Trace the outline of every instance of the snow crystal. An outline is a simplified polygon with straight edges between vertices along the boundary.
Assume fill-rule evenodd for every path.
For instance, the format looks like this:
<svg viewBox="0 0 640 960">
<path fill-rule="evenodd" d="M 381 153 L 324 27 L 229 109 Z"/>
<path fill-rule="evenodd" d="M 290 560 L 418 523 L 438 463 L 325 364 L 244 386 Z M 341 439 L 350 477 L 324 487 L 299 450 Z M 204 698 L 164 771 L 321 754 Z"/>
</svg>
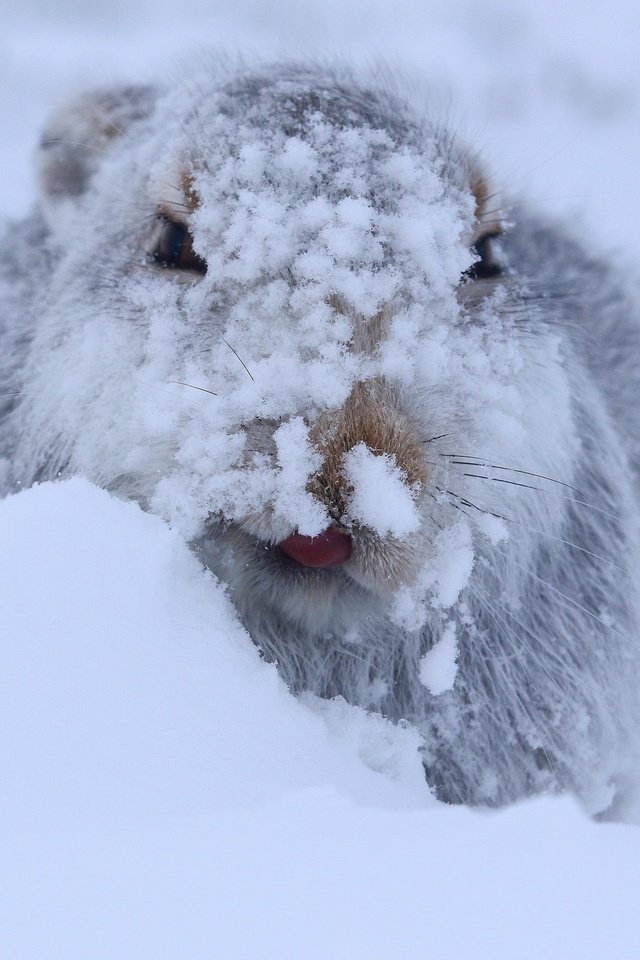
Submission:
<svg viewBox="0 0 640 960">
<path fill-rule="evenodd" d="M 419 585 L 404 585 L 398 588 L 392 596 L 389 611 L 390 619 L 409 633 L 417 631 L 424 627 L 429 617 L 432 613 L 425 599 L 426 588 L 421 581 Z M 433 577 L 427 577 L 424 581 L 433 582 Z"/>
<path fill-rule="evenodd" d="M 407 486 L 405 474 L 398 466 L 393 456 L 373 452 L 361 441 L 344 456 L 345 475 L 352 488 L 349 500 L 349 516 L 374 530 L 381 536 L 391 535 L 401 538 L 417 530 L 420 524 L 419 514 L 411 492 Z"/>
<path fill-rule="evenodd" d="M 481 513 L 478 517 L 474 518 L 476 526 L 488 539 L 492 545 L 496 545 L 509 538 L 509 533 L 505 519 L 486 513 Z"/>
<path fill-rule="evenodd" d="M 304 535 L 314 537 L 324 531 L 329 526 L 329 518 L 326 508 L 305 489 L 310 476 L 321 466 L 321 456 L 311 445 L 308 438 L 308 429 L 301 418 L 295 418 L 280 426 L 274 434 L 280 468 L 280 476 L 274 509 L 276 516 L 291 524 L 291 528 Z"/>
<path fill-rule="evenodd" d="M 456 626 L 454 622 L 449 622 L 445 627 L 441 638 L 423 657 L 420 663 L 419 675 L 422 683 L 432 695 L 436 696 L 453 688 L 457 672 L 457 665 L 458 649 L 456 635 Z"/>
<path fill-rule="evenodd" d="M 474 562 L 474 552 L 471 542 L 470 525 L 461 521 L 447 530 L 441 531 L 436 538 L 435 544 L 437 560 L 434 569 L 436 588 L 434 602 L 438 607 L 446 608 L 453 605 L 468 582 Z"/>
<path fill-rule="evenodd" d="M 426 552 L 426 557 L 412 584 L 402 586 L 396 590 L 392 598 L 389 613 L 392 620 L 408 632 L 417 630 L 455 604 L 468 582 L 472 571 L 475 555 L 470 521 L 464 517 L 458 517 L 449 527 L 438 532 Z"/>
</svg>

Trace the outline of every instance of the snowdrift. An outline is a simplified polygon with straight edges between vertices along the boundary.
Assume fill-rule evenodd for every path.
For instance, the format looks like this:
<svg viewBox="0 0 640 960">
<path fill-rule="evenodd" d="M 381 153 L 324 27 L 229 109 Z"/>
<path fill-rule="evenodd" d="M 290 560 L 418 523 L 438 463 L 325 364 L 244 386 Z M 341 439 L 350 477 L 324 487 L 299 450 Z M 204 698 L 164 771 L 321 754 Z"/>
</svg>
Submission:
<svg viewBox="0 0 640 960">
<path fill-rule="evenodd" d="M 78 480 L 36 487 L 0 503 L 2 644 L 1 709 L 2 954 L 15 960 L 123 960 L 275 957 L 282 958 L 495 958 L 597 957 L 636 958 L 639 939 L 640 834 L 634 826 L 593 824 L 567 799 L 542 799 L 491 814 L 440 805 L 429 797 L 422 776 L 417 733 L 343 704 L 294 699 L 239 626 L 223 590 L 204 572 L 178 536 L 157 519 Z"/>
</svg>

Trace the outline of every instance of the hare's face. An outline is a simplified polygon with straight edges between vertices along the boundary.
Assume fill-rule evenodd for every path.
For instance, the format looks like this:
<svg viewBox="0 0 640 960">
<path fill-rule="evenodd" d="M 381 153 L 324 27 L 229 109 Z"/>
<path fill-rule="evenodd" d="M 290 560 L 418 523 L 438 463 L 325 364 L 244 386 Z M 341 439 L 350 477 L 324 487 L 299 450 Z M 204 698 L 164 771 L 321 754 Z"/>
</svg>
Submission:
<svg viewBox="0 0 640 960">
<path fill-rule="evenodd" d="M 165 379 L 180 382 L 172 392 L 177 443 L 171 467 L 153 489 L 152 507 L 174 517 L 187 489 L 193 511 L 208 531 L 230 528 L 251 554 L 250 569 L 273 570 L 276 579 L 332 592 L 345 583 L 386 598 L 421 579 L 427 561 L 433 567 L 437 536 L 461 525 L 446 498 L 441 440 L 465 415 L 454 396 L 435 402 L 450 351 L 456 355 L 457 377 L 473 377 L 474 356 L 488 335 L 481 325 L 471 332 L 463 302 L 469 286 L 483 287 L 475 306 L 479 318 L 494 289 L 490 238 L 499 227 L 487 186 L 468 156 L 437 130 L 383 129 L 377 103 L 350 100 L 338 87 L 317 92 L 308 78 L 272 78 L 258 89 L 225 87 L 210 98 L 198 99 L 170 149 L 158 138 L 150 151 L 146 188 L 152 220 L 146 243 L 156 272 L 147 285 L 158 291 L 149 329 L 180 331 L 181 342 L 166 368 Z M 176 291 L 170 317 L 164 306 L 167 287 Z"/>
<path fill-rule="evenodd" d="M 44 140 L 43 180 L 64 253 L 37 353 L 37 375 L 49 380 L 47 417 L 59 424 L 58 458 L 47 469 L 80 469 L 112 489 L 138 499 L 181 527 L 229 582 L 260 583 L 268 596 L 281 589 L 288 608 L 308 605 L 310 595 L 399 599 L 408 588 L 421 597 L 431 588 L 450 603 L 465 580 L 447 581 L 450 556 L 463 557 L 458 569 L 470 572 L 473 502 L 450 479 L 450 462 L 460 455 L 496 456 L 523 443 L 518 421 L 529 400 L 517 383 L 524 367 L 492 243 L 500 228 L 499 208 L 474 160 L 441 129 L 422 122 L 388 92 L 352 89 L 326 74 L 284 70 L 224 83 L 201 77 L 153 106 L 151 91 L 99 96 L 66 113 L 66 134 L 54 128 Z M 91 140 L 92 128 L 102 161 L 87 146 L 76 155 L 76 190 L 70 188 L 69 141 Z M 498 512 L 486 501 L 479 516 Z"/>
</svg>

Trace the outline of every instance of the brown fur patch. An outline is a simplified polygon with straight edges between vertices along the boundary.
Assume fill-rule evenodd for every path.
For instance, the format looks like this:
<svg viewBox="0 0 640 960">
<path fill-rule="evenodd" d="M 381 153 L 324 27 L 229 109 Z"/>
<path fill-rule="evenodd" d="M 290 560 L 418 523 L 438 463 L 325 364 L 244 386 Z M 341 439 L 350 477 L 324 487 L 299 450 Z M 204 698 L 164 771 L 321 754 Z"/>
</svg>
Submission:
<svg viewBox="0 0 640 960">
<path fill-rule="evenodd" d="M 476 201 L 475 214 L 477 223 L 474 237 L 474 241 L 487 234 L 501 233 L 503 229 L 503 213 L 500 202 L 500 198 L 496 192 L 492 190 L 486 177 L 481 170 L 476 169 L 472 171 L 470 187 Z"/>
<path fill-rule="evenodd" d="M 188 217 L 201 205 L 201 199 L 195 187 L 195 179 L 192 172 L 183 169 L 180 176 L 178 185 L 169 187 L 177 195 L 175 200 L 164 199 L 158 206 L 158 214 L 165 216 L 171 220 L 180 222 L 188 227 Z"/>
<path fill-rule="evenodd" d="M 333 519 L 339 521 L 345 513 L 350 488 L 342 472 L 344 455 L 361 441 L 375 454 L 393 456 L 398 466 L 406 475 L 407 485 L 423 484 L 427 478 L 427 470 L 421 445 L 416 441 L 410 424 L 398 411 L 398 405 L 394 401 L 394 392 L 386 380 L 380 378 L 356 384 L 341 410 L 324 416 L 314 424 L 311 430 L 312 441 L 323 457 L 322 468 L 309 484 L 309 492 L 326 504 Z"/>
<path fill-rule="evenodd" d="M 195 187 L 195 178 L 191 171 L 183 170 L 181 177 L 181 188 L 184 195 L 186 207 L 189 213 L 193 213 L 201 205 L 201 198 Z"/>
</svg>

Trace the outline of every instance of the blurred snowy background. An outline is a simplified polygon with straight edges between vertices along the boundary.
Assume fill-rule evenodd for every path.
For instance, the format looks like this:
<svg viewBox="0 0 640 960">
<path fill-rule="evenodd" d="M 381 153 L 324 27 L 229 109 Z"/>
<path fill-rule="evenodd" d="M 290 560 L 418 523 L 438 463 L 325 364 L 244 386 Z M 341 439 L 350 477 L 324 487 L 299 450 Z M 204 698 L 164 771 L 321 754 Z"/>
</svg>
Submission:
<svg viewBox="0 0 640 960">
<path fill-rule="evenodd" d="M 604 249 L 634 255 L 638 250 L 636 186 L 638 149 L 640 145 L 640 73 L 637 60 L 640 41 L 640 7 L 629 0 L 567 0 L 563 3 L 529 0 L 382 0 L 182 0 L 114 0 L 108 4 L 91 0 L 30 0 L 22 4 L 1 0 L 2 30 L 0 41 L 0 119 L 5 133 L 0 144 L 3 174 L 2 209 L 20 213 L 33 195 L 29 154 L 52 104 L 89 85 L 120 79 L 139 80 L 174 74 L 183 55 L 197 55 L 198 46 L 214 46 L 264 54 L 342 53 L 352 59 L 381 59 L 429 79 L 441 103 L 448 103 L 456 125 L 481 150 L 510 194 L 523 193 L 551 212 L 571 216 L 579 234 L 591 236 Z"/>
<path fill-rule="evenodd" d="M 11 960 L 199 960 L 205 958 L 404 960 L 411 958 L 638 958 L 640 938 L 640 834 L 635 826 L 592 825 L 567 799 L 536 801 L 493 815 L 437 806 L 424 795 L 414 737 L 353 710 L 294 701 L 236 626 L 223 599 L 174 536 L 157 521 L 80 483 L 38 488 L 0 504 L 0 642 L 3 646 L 0 708 L 0 955 Z M 637 170 L 640 147 L 640 5 L 628 1 L 416 0 L 181 0 L 69 0 L 0 1 L 0 216 L 20 216 L 35 200 L 30 156 L 47 114 L 67 95 L 100 83 L 171 76 L 204 45 L 258 54 L 343 54 L 354 60 L 377 58 L 426 78 L 464 136 L 476 145 L 506 190 L 565 220 L 586 244 L 636 271 L 639 252 Z"/>
</svg>

